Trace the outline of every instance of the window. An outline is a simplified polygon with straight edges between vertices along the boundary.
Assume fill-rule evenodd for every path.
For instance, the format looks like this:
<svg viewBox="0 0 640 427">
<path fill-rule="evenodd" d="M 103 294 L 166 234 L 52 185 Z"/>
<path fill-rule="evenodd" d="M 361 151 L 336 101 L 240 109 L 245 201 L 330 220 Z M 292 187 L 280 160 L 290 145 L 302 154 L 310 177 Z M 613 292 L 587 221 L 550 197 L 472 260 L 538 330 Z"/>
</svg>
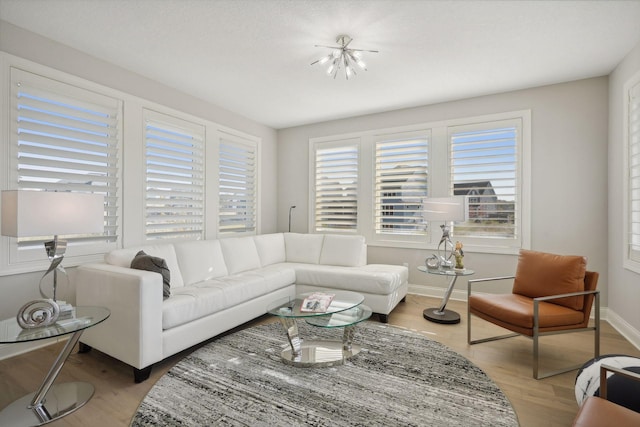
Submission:
<svg viewBox="0 0 640 427">
<path fill-rule="evenodd" d="M 346 231 L 363 235 L 371 246 L 436 249 L 441 237 L 440 223 L 431 224 L 425 221 L 423 211 L 424 199 L 463 195 L 470 209 L 468 221 L 453 224 L 450 237 L 460 239 L 469 251 L 513 254 L 529 244 L 529 217 L 527 213 L 530 194 L 529 187 L 530 111 L 517 111 L 476 117 L 450 120 L 310 139 L 310 228 L 314 233 Z"/>
<path fill-rule="evenodd" d="M 626 138 L 627 142 L 628 176 L 626 177 L 627 191 L 626 197 L 627 201 L 626 214 L 627 212 L 627 249 L 626 266 L 635 271 L 640 272 L 640 74 L 627 85 L 628 97 L 626 101 L 626 109 L 627 133 Z"/>
<path fill-rule="evenodd" d="M 219 215 L 218 226 L 220 234 L 256 234 L 257 230 L 257 144 L 253 141 L 234 135 L 222 133 L 219 148 Z"/>
<path fill-rule="evenodd" d="M 205 131 L 204 126 L 144 109 L 145 153 L 145 235 L 147 240 L 170 239 L 200 239 L 204 237 L 204 168 L 203 164 Z"/>
<path fill-rule="evenodd" d="M 319 142 L 313 145 L 313 160 L 314 164 L 313 191 L 312 195 L 314 219 L 313 229 L 317 232 L 357 232 L 358 196 L 359 140 L 351 140 L 324 142 Z"/>
<path fill-rule="evenodd" d="M 46 78 L 15 68 L 10 68 L 11 84 L 10 135 L 10 187 L 19 189 L 88 192 L 104 195 L 105 199 L 105 229 L 104 234 L 64 236 L 68 243 L 67 257 L 100 253 L 115 248 L 119 232 L 118 153 L 120 148 L 122 104 L 119 100 L 71 85 Z M 31 238 L 18 238 L 16 247 L 11 247 L 9 263 L 42 259 L 42 243 L 53 236 L 42 236 Z"/>
<path fill-rule="evenodd" d="M 382 137 L 375 143 L 375 182 L 374 186 L 375 208 L 375 233 L 380 234 L 404 235 L 411 234 L 425 234 L 426 230 L 422 214 L 422 202 L 428 195 L 428 146 L 429 140 L 428 133 L 389 135 Z"/>
<path fill-rule="evenodd" d="M 455 224 L 454 231 L 456 237 L 517 239 L 518 235 L 517 217 L 519 198 L 518 155 L 518 143 L 521 132 L 520 120 L 493 122 L 476 125 L 459 126 L 450 128 L 450 166 L 452 195 L 467 196 L 468 208 L 468 222 Z"/>
</svg>

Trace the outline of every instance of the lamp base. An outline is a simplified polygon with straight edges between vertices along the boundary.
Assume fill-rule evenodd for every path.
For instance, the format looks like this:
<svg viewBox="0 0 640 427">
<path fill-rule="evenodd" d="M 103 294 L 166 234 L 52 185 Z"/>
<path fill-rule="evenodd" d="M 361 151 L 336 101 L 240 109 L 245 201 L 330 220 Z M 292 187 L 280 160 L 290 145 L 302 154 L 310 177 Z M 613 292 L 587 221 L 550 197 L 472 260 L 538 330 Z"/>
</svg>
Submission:
<svg viewBox="0 0 640 427">
<path fill-rule="evenodd" d="M 461 318 L 459 314 L 451 310 L 445 309 L 441 311 L 437 308 L 428 308 L 423 311 L 423 317 L 428 320 L 436 323 L 445 324 L 455 324 L 460 323 Z"/>
</svg>

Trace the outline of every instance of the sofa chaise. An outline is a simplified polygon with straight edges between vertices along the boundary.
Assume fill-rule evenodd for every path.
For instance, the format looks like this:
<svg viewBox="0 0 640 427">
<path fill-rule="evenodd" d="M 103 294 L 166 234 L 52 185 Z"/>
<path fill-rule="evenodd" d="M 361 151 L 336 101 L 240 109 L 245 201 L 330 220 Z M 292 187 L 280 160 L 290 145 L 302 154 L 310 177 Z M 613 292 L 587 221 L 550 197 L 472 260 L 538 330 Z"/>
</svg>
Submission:
<svg viewBox="0 0 640 427">
<path fill-rule="evenodd" d="M 408 285 L 408 269 L 401 265 L 366 264 L 366 245 L 363 236 L 286 233 L 162 244 L 115 250 L 105 255 L 104 263 L 86 264 L 78 267 L 76 277 L 76 305 L 105 306 L 111 310 L 111 316 L 104 323 L 85 331 L 81 339 L 81 352 L 94 348 L 134 367 L 135 382 L 141 382 L 148 378 L 154 363 L 265 314 L 269 304 L 279 299 L 291 298 L 300 293 L 315 291 L 349 290 L 363 294 L 365 303 L 386 323 L 389 312 L 406 296 Z M 163 275 L 159 272 L 131 268 L 131 262 L 139 251 L 165 261 L 169 272 L 169 297 L 163 299 Z"/>
</svg>

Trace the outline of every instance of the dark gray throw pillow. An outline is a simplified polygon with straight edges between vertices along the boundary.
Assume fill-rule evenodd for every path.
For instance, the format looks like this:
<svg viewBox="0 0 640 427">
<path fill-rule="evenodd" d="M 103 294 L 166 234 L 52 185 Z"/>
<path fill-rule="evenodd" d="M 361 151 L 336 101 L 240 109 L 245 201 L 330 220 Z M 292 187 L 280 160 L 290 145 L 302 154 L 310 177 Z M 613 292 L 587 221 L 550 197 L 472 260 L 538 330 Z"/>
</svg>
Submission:
<svg viewBox="0 0 640 427">
<path fill-rule="evenodd" d="M 161 273 L 163 280 L 163 299 L 169 298 L 170 294 L 170 272 L 166 262 L 163 258 L 155 257 L 147 254 L 141 250 L 136 255 L 132 261 L 130 266 L 131 268 Z"/>
</svg>

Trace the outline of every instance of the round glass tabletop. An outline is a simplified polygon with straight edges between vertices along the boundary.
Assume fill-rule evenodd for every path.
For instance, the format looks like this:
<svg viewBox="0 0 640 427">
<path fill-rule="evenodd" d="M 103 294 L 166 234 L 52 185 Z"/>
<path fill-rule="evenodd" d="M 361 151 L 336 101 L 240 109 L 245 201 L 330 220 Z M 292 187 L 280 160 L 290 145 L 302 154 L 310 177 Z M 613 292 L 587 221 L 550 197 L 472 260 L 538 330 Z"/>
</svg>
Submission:
<svg viewBox="0 0 640 427">
<path fill-rule="evenodd" d="M 465 276 L 474 274 L 474 270 L 466 269 L 459 270 L 455 269 L 446 270 L 438 269 L 429 269 L 425 266 L 418 266 L 418 271 L 425 272 L 431 274 L 447 276 Z"/>
<path fill-rule="evenodd" d="M 90 327 L 102 322 L 110 316 L 110 312 L 106 307 L 83 306 L 75 307 L 75 316 L 69 319 L 59 320 L 55 323 L 51 325 L 29 329 L 22 329 L 15 318 L 12 318 L 0 321 L 0 344 L 6 344 L 33 341 L 61 336 L 79 331 Z"/>
<path fill-rule="evenodd" d="M 326 316 L 330 314 L 345 311 L 357 306 L 364 301 L 364 296 L 358 293 L 349 291 L 322 292 L 326 295 L 332 295 L 331 301 L 326 310 L 320 311 L 304 311 L 303 306 L 305 302 L 305 298 L 309 297 L 312 293 L 297 295 L 295 299 L 285 298 L 274 302 L 267 307 L 267 312 L 272 315 L 279 317 L 292 318 L 304 318 L 318 316 Z"/>
</svg>

